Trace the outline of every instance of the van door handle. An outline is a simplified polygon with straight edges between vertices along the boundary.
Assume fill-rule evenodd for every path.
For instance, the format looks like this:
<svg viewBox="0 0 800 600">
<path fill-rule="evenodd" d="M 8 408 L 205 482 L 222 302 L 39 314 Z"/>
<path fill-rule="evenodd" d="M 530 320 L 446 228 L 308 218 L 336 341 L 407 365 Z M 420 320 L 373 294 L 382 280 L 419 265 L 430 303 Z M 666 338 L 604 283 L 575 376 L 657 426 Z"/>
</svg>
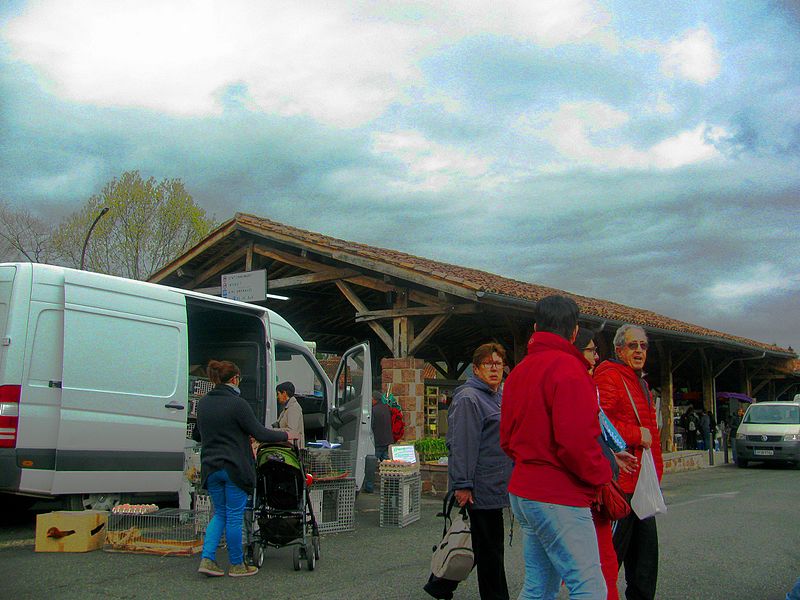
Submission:
<svg viewBox="0 0 800 600">
<path fill-rule="evenodd" d="M 185 406 L 180 404 L 176 402 L 172 402 L 165 404 L 165 408 L 177 410 L 184 410 Z"/>
</svg>

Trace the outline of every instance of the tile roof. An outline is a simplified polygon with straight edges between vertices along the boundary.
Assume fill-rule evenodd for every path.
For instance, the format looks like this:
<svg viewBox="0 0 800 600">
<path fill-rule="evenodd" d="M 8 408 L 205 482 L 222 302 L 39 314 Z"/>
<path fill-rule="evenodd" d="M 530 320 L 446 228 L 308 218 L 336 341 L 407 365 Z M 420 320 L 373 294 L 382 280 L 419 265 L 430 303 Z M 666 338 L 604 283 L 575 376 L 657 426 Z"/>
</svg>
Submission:
<svg viewBox="0 0 800 600">
<path fill-rule="evenodd" d="M 788 354 L 793 352 L 773 344 L 769 344 L 710 329 L 664 316 L 649 310 L 632 307 L 609 301 L 579 295 L 553 288 L 504 277 L 484 271 L 432 260 L 398 251 L 344 240 L 305 230 L 244 213 L 237 213 L 234 220 L 242 226 L 263 232 L 287 237 L 323 251 L 336 251 L 405 269 L 430 280 L 434 288 L 437 280 L 458 286 L 468 291 L 492 293 L 523 301 L 535 301 L 555 293 L 573 298 L 584 315 L 612 321 L 636 323 L 644 326 L 673 332 L 714 338 L 762 350 Z"/>
</svg>

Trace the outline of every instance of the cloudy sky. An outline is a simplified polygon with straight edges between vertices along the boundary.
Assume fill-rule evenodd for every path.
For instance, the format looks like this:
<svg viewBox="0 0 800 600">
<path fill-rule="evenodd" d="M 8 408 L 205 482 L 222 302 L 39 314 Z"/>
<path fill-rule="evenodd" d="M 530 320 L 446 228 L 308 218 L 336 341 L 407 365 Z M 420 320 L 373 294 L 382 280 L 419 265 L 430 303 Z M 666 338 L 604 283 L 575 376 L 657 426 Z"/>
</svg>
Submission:
<svg viewBox="0 0 800 600">
<path fill-rule="evenodd" d="M 113 177 L 136 168 L 145 176 L 182 178 L 197 202 L 221 221 L 243 211 L 334 236 L 395 249 L 652 310 L 695 323 L 763 341 L 800 347 L 800 9 L 794 0 L 760 1 L 427 0 L 412 1 L 134 0 L 10 0 L 0 7 L 0 200 L 55 219 L 75 209 Z"/>
</svg>

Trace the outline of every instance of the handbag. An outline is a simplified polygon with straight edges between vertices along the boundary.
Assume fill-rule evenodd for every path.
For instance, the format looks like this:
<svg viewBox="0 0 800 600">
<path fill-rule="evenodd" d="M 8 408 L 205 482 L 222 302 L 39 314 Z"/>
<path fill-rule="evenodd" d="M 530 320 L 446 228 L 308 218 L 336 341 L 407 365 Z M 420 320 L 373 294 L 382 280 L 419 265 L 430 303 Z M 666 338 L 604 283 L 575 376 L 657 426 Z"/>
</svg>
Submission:
<svg viewBox="0 0 800 600">
<path fill-rule="evenodd" d="M 463 508 L 451 519 L 450 514 L 455 501 L 455 496 L 451 495 L 449 499 L 445 498 L 443 505 L 443 514 L 445 521 L 442 539 L 433 549 L 433 554 L 431 562 L 431 573 L 435 578 L 451 580 L 456 582 L 465 580 L 474 567 L 474 557 L 468 513 Z"/>
<path fill-rule="evenodd" d="M 602 518 L 612 521 L 618 521 L 630 515 L 631 507 L 624 492 L 615 480 L 612 480 L 607 483 L 599 487 L 594 501 L 591 507 L 593 512 Z"/>
</svg>

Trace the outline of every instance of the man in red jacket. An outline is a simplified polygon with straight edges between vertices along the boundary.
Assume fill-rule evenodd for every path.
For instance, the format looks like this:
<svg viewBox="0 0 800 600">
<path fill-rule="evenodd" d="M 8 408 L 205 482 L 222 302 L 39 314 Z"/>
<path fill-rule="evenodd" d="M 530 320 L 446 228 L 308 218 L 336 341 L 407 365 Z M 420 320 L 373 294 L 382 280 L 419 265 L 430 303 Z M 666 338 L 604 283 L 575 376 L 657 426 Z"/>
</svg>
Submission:
<svg viewBox="0 0 800 600">
<path fill-rule="evenodd" d="M 588 373 L 589 363 L 572 343 L 578 330 L 578 307 L 573 300 L 560 296 L 550 296 L 538 301 L 535 311 L 535 331 L 528 345 L 528 354 L 512 371 L 505 384 L 501 409 L 500 438 L 501 447 L 515 462 L 508 489 L 512 508 L 524 535 L 525 581 L 519 599 L 555 599 L 562 580 L 567 585 L 571 598 L 606 598 L 606 586 L 601 570 L 596 536 L 589 507 L 599 486 L 611 480 L 612 470 L 597 441 L 600 432 L 596 389 Z"/>
<path fill-rule="evenodd" d="M 651 449 L 660 482 L 663 470 L 660 440 L 653 397 L 643 376 L 643 371 L 648 349 L 648 341 L 644 330 L 640 326 L 625 324 L 618 329 L 614 338 L 616 358 L 602 363 L 595 369 L 594 377 L 599 391 L 601 405 L 607 416 L 628 444 L 630 453 L 634 453 L 640 464 L 643 448 Z M 625 564 L 626 590 L 626 600 L 652 600 L 655 596 L 658 568 L 658 540 L 655 516 L 641 520 L 632 511 L 629 516 L 615 524 L 613 540 L 619 564 Z M 638 467 L 634 473 L 620 473 L 619 484 L 627 494 L 633 495 L 640 473 Z"/>
</svg>

